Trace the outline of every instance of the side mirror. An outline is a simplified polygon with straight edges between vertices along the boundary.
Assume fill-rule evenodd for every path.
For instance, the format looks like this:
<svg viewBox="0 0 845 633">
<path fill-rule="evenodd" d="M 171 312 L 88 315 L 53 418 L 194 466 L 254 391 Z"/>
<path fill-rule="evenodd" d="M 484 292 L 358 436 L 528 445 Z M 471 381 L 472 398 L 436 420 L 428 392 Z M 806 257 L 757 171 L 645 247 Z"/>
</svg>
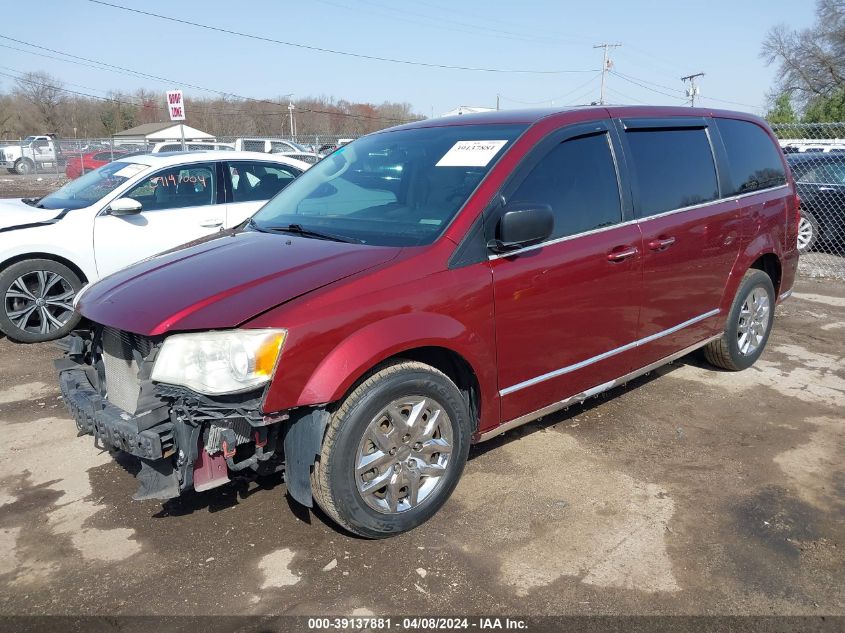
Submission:
<svg viewBox="0 0 845 633">
<path fill-rule="evenodd" d="M 551 206 L 544 204 L 529 204 L 514 205 L 507 207 L 498 224 L 496 232 L 497 238 L 488 242 L 488 248 L 496 252 L 503 253 L 541 242 L 551 236 L 554 226 L 554 216 Z"/>
<path fill-rule="evenodd" d="M 109 214 L 116 216 L 130 215 L 139 213 L 142 209 L 142 204 L 137 200 L 130 198 L 119 198 L 110 204 L 107 210 Z"/>
</svg>

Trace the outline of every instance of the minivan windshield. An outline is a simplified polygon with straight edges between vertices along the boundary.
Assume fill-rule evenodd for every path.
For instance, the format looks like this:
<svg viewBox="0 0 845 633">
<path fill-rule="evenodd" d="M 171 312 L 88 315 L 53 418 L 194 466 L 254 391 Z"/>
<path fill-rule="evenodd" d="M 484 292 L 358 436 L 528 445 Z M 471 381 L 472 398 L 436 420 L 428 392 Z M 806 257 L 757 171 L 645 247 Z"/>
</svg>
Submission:
<svg viewBox="0 0 845 633">
<path fill-rule="evenodd" d="M 93 204 L 142 171 L 148 169 L 147 165 L 119 161 L 115 161 L 85 174 L 63 186 L 55 192 L 40 199 L 35 206 L 50 209 L 76 209 L 86 207 Z"/>
<path fill-rule="evenodd" d="M 265 205 L 253 218 L 251 226 L 264 231 L 287 230 L 292 226 L 297 233 L 327 234 L 353 242 L 384 246 L 408 246 L 429 244 L 439 236 L 493 165 L 527 126 L 510 125 L 465 125 L 406 129 L 373 134 L 342 147 L 307 171 Z"/>
</svg>

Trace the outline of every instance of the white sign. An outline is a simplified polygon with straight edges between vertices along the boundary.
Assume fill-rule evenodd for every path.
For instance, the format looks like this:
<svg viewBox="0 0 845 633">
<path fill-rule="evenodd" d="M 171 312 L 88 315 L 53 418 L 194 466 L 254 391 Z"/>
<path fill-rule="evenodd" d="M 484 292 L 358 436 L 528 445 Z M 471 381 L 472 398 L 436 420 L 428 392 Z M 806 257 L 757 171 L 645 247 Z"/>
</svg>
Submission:
<svg viewBox="0 0 845 633">
<path fill-rule="evenodd" d="M 437 162 L 436 166 L 482 167 L 487 165 L 492 159 L 507 142 L 506 140 L 475 140 L 473 141 L 459 141 Z"/>
<path fill-rule="evenodd" d="M 167 105 L 171 121 L 181 121 L 185 120 L 185 109 L 184 105 L 183 94 L 181 90 L 175 90 L 166 92 L 167 98 Z"/>
</svg>

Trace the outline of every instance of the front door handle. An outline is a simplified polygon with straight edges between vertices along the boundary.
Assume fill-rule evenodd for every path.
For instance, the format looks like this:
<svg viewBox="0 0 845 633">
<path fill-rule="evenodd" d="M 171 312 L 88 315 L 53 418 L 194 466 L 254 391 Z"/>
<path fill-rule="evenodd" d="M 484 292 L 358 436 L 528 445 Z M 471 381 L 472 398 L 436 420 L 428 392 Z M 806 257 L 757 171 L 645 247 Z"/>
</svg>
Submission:
<svg viewBox="0 0 845 633">
<path fill-rule="evenodd" d="M 200 222 L 200 226 L 204 227 L 208 227 L 210 228 L 215 227 L 222 226 L 224 220 L 217 218 L 209 218 Z"/>
<path fill-rule="evenodd" d="M 649 249 L 655 251 L 661 251 L 667 249 L 675 243 L 676 239 L 675 237 L 667 237 L 665 238 L 660 238 L 650 241 L 648 244 Z"/>
<path fill-rule="evenodd" d="M 607 254 L 607 260 L 611 262 L 618 263 L 635 256 L 639 253 L 639 249 L 635 246 L 627 245 L 625 246 L 620 246 L 615 248 Z"/>
</svg>

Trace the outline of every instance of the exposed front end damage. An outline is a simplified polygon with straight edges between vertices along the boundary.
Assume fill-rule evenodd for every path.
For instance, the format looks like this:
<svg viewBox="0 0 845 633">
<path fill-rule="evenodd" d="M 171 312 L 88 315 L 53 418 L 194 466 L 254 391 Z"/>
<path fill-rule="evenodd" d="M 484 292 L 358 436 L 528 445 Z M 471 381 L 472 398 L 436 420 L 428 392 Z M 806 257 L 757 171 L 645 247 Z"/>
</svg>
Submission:
<svg viewBox="0 0 845 633">
<path fill-rule="evenodd" d="M 264 414 L 261 410 L 263 388 L 240 394 L 210 397 L 180 386 L 155 383 L 149 378 L 164 337 L 151 338 L 96 325 L 91 331 L 77 331 L 62 341 L 66 358 L 56 361 L 62 395 L 80 433 L 93 435 L 96 446 L 113 451 L 123 451 L 139 458 L 141 465 L 138 475 L 139 487 L 133 499 L 171 499 L 188 490 L 204 491 L 227 483 L 234 477 L 266 475 L 285 470 L 285 455 L 288 451 L 294 458 L 285 477 L 292 497 L 311 507 L 310 471 L 319 448 L 327 416 L 320 409 L 295 411 L 292 420 L 288 413 Z"/>
</svg>

